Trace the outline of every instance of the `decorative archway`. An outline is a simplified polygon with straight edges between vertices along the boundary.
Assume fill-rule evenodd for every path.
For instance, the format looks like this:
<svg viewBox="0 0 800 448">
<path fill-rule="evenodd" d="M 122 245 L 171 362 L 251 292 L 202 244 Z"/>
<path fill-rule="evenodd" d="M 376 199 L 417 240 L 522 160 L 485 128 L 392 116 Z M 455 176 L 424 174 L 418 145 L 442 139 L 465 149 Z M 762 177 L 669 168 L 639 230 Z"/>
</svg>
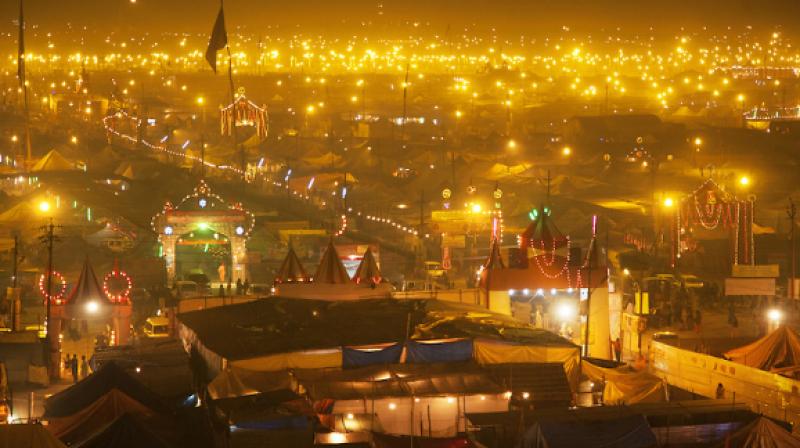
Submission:
<svg viewBox="0 0 800 448">
<path fill-rule="evenodd" d="M 733 251 L 732 264 L 755 264 L 753 233 L 753 220 L 755 195 L 743 200 L 726 191 L 709 177 L 696 189 L 680 201 L 674 212 L 671 228 L 671 263 L 674 268 L 682 253 L 692 249 L 696 242 L 695 234 L 707 231 L 728 231 Z"/>
<path fill-rule="evenodd" d="M 221 135 L 231 135 L 233 126 L 250 126 L 255 128 L 258 137 L 263 138 L 267 138 L 268 126 L 268 117 L 266 105 L 259 106 L 246 98 L 244 87 L 239 87 L 236 99 L 230 104 L 220 108 L 220 129 Z"/>
<path fill-rule="evenodd" d="M 233 281 L 239 279 L 243 281 L 248 278 L 246 267 L 246 241 L 254 228 L 255 218 L 251 212 L 243 208 L 240 203 L 227 203 L 210 188 L 204 181 L 200 181 L 199 185 L 176 205 L 167 202 L 161 212 L 155 215 L 150 223 L 157 235 L 162 247 L 166 266 L 168 283 L 172 283 L 177 278 L 176 263 L 176 246 L 183 235 L 199 232 L 213 231 L 212 236 L 225 237 L 230 245 L 230 261 L 231 271 L 228 277 Z"/>
</svg>

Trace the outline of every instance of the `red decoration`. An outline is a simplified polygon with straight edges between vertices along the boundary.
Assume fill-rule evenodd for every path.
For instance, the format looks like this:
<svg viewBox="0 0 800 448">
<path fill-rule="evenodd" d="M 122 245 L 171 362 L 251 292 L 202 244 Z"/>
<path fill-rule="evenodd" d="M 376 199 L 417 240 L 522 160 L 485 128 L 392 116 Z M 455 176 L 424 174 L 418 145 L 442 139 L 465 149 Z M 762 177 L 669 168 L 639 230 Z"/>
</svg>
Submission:
<svg viewBox="0 0 800 448">
<path fill-rule="evenodd" d="M 66 293 L 66 287 L 67 289 L 66 281 L 63 275 L 56 271 L 52 271 L 51 278 L 52 286 L 58 287 L 55 283 L 60 283 L 60 290 L 52 294 L 51 297 L 55 302 L 56 305 L 60 305 Z M 39 279 L 39 290 L 44 299 L 48 299 L 47 286 L 47 273 L 43 273 Z"/>
<path fill-rule="evenodd" d="M 130 299 L 130 294 L 132 290 L 133 284 L 131 277 L 125 272 L 116 268 L 105 275 L 102 286 L 104 294 L 113 302 L 122 303 L 128 302 Z M 109 283 L 114 280 L 121 282 L 123 286 L 120 290 L 114 291 L 115 285 Z"/>
</svg>

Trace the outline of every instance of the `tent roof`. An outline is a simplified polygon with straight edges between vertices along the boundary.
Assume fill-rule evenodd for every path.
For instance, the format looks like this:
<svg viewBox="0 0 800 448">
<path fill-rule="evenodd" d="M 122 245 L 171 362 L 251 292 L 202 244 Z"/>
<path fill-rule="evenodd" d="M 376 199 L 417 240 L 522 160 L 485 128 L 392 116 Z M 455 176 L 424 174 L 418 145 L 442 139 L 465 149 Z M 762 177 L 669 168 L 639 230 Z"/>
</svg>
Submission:
<svg viewBox="0 0 800 448">
<path fill-rule="evenodd" d="M 493 237 L 490 247 L 490 252 L 489 256 L 483 266 L 484 268 L 489 270 L 494 269 L 504 269 L 505 265 L 503 261 L 501 256 L 499 243 L 497 239 Z"/>
<path fill-rule="evenodd" d="M 540 421 L 530 427 L 524 436 L 523 446 L 544 446 L 550 448 L 589 446 L 598 448 L 623 446 L 632 448 L 657 446 L 657 440 L 648 423 L 643 415 L 630 415 L 612 420 L 594 421 L 581 421 L 566 422 Z"/>
<path fill-rule="evenodd" d="M 101 313 L 110 311 L 108 308 L 111 304 L 111 302 L 100 287 L 95 273 L 87 256 L 84 262 L 78 281 L 73 288 L 68 298 L 66 299 L 65 304 L 72 307 L 73 312 L 83 312 L 83 310 L 78 310 L 77 307 L 82 307 L 91 302 L 97 302 L 100 307 L 99 312 Z"/>
<path fill-rule="evenodd" d="M 357 283 L 361 283 L 370 284 L 370 282 L 380 283 L 381 279 L 381 273 L 370 247 L 368 247 L 357 269 L 353 279 Z"/>
<path fill-rule="evenodd" d="M 0 425 L 0 448 L 65 448 L 65 445 L 61 442 L 43 426 L 39 424 L 11 424 L 7 425 Z"/>
<path fill-rule="evenodd" d="M 738 363 L 764 370 L 796 366 L 800 365 L 800 335 L 786 325 L 782 326 L 760 339 L 750 344 L 729 351 L 724 354 L 725 358 Z"/>
<path fill-rule="evenodd" d="M 533 219 L 521 236 L 524 248 L 528 246 L 539 249 L 550 250 L 563 247 L 567 244 L 568 239 L 556 226 L 552 218 L 550 217 L 551 209 L 546 206 L 541 206 L 533 212 Z"/>
<path fill-rule="evenodd" d="M 169 445 L 151 432 L 144 425 L 131 415 L 126 413 L 84 440 L 71 445 L 73 448 L 137 448 L 141 447 L 156 448 L 169 448 Z"/>
<path fill-rule="evenodd" d="M 160 398 L 144 386 L 115 363 L 111 362 L 103 365 L 95 372 L 72 386 L 48 398 L 45 402 L 45 409 L 44 418 L 65 417 L 75 414 L 90 405 L 103 396 L 113 390 L 118 390 L 156 412 L 164 409 Z"/>
<path fill-rule="evenodd" d="M 309 277 L 291 245 L 290 244 L 287 254 L 278 271 L 275 278 L 278 283 L 290 283 L 307 281 Z"/>
<path fill-rule="evenodd" d="M 183 324 L 194 332 L 206 348 L 228 360 L 238 360 L 280 353 L 345 346 L 354 346 L 405 341 L 410 323 L 410 338 L 422 340 L 477 337 L 544 346 L 573 347 L 571 343 L 548 331 L 531 327 L 506 316 L 472 305 L 426 299 L 366 299 L 355 301 L 332 301 L 274 297 L 270 299 L 180 314 L 179 318 Z"/>
<path fill-rule="evenodd" d="M 74 164 L 68 160 L 57 150 L 53 149 L 40 159 L 34 165 L 31 169 L 32 172 L 43 172 L 60 171 L 75 170 L 76 168 Z"/>
<path fill-rule="evenodd" d="M 728 448 L 800 448 L 800 438 L 798 438 L 788 431 L 768 418 L 762 416 L 757 418 L 748 424 L 743 426 L 721 442 L 718 446 Z"/>
<path fill-rule="evenodd" d="M 316 272 L 314 276 L 314 283 L 337 284 L 349 283 L 350 279 L 345 268 L 331 239 L 324 253 Z"/>
</svg>

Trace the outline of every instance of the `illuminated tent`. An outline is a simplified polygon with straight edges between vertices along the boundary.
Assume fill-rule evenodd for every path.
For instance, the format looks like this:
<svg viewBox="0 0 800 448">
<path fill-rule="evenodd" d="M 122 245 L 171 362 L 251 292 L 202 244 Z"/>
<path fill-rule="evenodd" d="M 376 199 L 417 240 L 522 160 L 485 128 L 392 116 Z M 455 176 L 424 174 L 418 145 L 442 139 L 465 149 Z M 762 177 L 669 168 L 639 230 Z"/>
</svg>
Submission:
<svg viewBox="0 0 800 448">
<path fill-rule="evenodd" d="M 800 439 L 785 429 L 768 418 L 764 417 L 759 417 L 748 424 L 743 426 L 733 433 L 727 436 L 723 441 L 715 446 L 720 448 L 800 448 Z"/>
<path fill-rule="evenodd" d="M 368 247 L 357 269 L 353 279 L 358 284 L 369 284 L 373 283 L 376 284 L 380 283 L 382 278 L 380 270 L 370 248 Z"/>
<path fill-rule="evenodd" d="M 75 170 L 77 169 L 74 164 L 68 160 L 57 150 L 53 149 L 40 159 L 34 165 L 31 169 L 31 172 L 47 172 L 64 171 Z"/>
<path fill-rule="evenodd" d="M 309 278 L 305 270 L 291 245 L 290 244 L 288 252 L 278 271 L 275 278 L 275 282 L 280 283 L 286 283 L 305 282 Z"/>
<path fill-rule="evenodd" d="M 5 424 L 0 426 L 0 448 L 65 448 L 65 445 L 50 433 L 45 427 L 40 424 Z"/>
<path fill-rule="evenodd" d="M 314 283 L 321 284 L 342 284 L 347 283 L 351 280 L 337 252 L 331 239 L 314 276 Z"/>
<path fill-rule="evenodd" d="M 508 165 L 500 163 L 495 163 L 484 173 L 483 178 L 494 181 L 520 175 L 527 171 L 528 167 L 523 164 L 512 165 Z"/>
<path fill-rule="evenodd" d="M 317 156 L 308 156 L 301 158 L 302 162 L 313 167 L 319 167 L 317 168 L 328 167 L 339 167 L 343 166 L 343 158 L 340 156 L 332 152 L 328 152 Z"/>
<path fill-rule="evenodd" d="M 23 223 L 28 225 L 33 220 L 37 213 L 35 206 L 28 200 L 23 200 L 0 214 L 0 224 L 5 226 Z"/>
<path fill-rule="evenodd" d="M 87 256 L 84 262 L 78 281 L 65 301 L 67 315 L 73 317 L 84 317 L 88 314 L 100 316 L 108 314 L 111 310 L 112 303 L 111 302 L 101 288 L 94 271 Z"/>
<path fill-rule="evenodd" d="M 605 382 L 605 387 L 603 393 L 604 403 L 616 405 L 621 404 L 628 405 L 638 403 L 664 402 L 666 397 L 665 385 L 661 379 L 647 372 L 634 370 L 626 366 L 614 368 L 604 368 L 585 360 L 581 365 L 581 372 L 594 382 Z"/>
<path fill-rule="evenodd" d="M 781 325 L 777 330 L 750 344 L 725 352 L 724 357 L 734 362 L 763 370 L 772 371 L 796 367 L 800 365 L 800 335 L 786 325 Z"/>
<path fill-rule="evenodd" d="M 568 245 L 569 238 L 560 232 L 551 218 L 551 209 L 546 206 L 541 206 L 528 213 L 532 221 L 521 235 L 521 248 L 532 248 L 536 251 L 551 252 Z"/>
</svg>

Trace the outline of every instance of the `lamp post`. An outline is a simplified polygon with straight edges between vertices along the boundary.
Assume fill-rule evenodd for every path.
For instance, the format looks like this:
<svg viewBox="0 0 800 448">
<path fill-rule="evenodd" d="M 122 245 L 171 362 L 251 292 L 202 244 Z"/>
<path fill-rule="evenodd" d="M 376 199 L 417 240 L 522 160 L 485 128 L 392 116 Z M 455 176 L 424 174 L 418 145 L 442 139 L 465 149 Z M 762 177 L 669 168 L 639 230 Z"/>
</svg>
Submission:
<svg viewBox="0 0 800 448">
<path fill-rule="evenodd" d="M 60 361 L 60 357 L 57 345 L 58 333 L 50 330 L 57 328 L 52 321 L 52 283 L 53 261 L 53 247 L 54 243 L 57 239 L 55 232 L 56 226 L 54 225 L 52 216 L 49 216 L 49 223 L 41 228 L 42 234 L 39 239 L 47 247 L 47 264 L 45 300 L 46 300 L 46 337 L 45 342 L 47 349 L 48 356 L 47 361 L 47 368 L 48 374 L 51 379 L 57 379 L 60 377 L 58 368 Z M 41 201 L 38 206 L 39 211 L 44 214 L 49 214 L 51 207 L 50 203 L 46 201 Z"/>
</svg>

